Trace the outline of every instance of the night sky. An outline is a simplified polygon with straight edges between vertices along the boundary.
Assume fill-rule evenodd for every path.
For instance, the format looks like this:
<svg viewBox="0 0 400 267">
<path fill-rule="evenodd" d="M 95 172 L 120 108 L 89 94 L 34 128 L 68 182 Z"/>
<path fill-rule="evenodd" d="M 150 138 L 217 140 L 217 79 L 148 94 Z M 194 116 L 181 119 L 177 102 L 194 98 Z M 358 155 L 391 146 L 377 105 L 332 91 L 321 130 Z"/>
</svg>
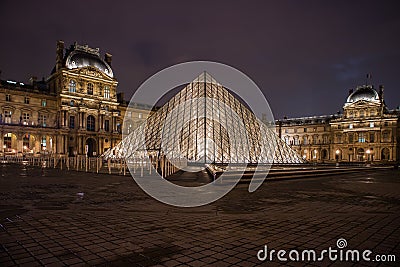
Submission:
<svg viewBox="0 0 400 267">
<path fill-rule="evenodd" d="M 390 109 L 400 105 L 400 5 L 398 1 L 183 1 L 145 1 L 122 4 L 116 1 L 5 1 L 0 1 L 0 62 L 1 78 L 27 82 L 30 76 L 48 77 L 55 63 L 56 40 L 64 40 L 66 47 L 74 42 L 100 48 L 101 53 L 110 52 L 113 56 L 113 70 L 119 82 L 119 91 L 123 91 L 128 99 L 139 85 L 157 71 L 177 63 L 195 60 L 207 60 L 221 62 L 237 68 L 253 79 L 267 97 L 276 118 L 331 114 L 341 109 L 350 89 L 365 83 L 367 73 L 372 73 L 372 83 L 376 86 L 384 84 L 386 101 Z"/>
</svg>

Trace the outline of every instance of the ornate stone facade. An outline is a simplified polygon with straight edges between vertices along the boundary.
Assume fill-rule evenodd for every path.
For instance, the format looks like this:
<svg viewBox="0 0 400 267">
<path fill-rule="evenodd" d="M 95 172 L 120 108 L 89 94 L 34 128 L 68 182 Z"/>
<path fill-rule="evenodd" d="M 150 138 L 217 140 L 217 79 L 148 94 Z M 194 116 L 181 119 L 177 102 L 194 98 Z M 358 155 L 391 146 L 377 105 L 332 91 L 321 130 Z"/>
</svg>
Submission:
<svg viewBox="0 0 400 267">
<path fill-rule="evenodd" d="M 58 41 L 56 52 L 56 64 L 50 76 L 45 80 L 39 82 L 33 77 L 29 85 L 13 81 L 2 81 L 0 86 L 1 132 L 0 146 L 4 154 L 29 154 L 48 153 L 95 156 L 116 145 L 121 139 L 122 122 L 125 114 L 127 104 L 123 99 L 123 95 L 117 93 L 117 81 L 114 76 L 111 66 L 112 55 L 106 53 L 104 59 L 100 58 L 99 50 L 76 44 L 65 50 L 63 41 Z M 147 107 L 139 105 L 130 115 L 132 123 L 139 123 L 147 118 L 149 111 Z"/>
<path fill-rule="evenodd" d="M 305 159 L 312 162 L 330 162 L 334 161 L 351 162 L 372 162 L 377 163 L 394 162 L 398 162 L 400 158 L 399 142 L 400 136 L 400 112 L 399 108 L 390 111 L 385 104 L 384 99 L 384 87 L 380 85 L 378 93 L 371 85 L 364 85 L 356 88 L 356 90 L 350 90 L 342 113 L 332 115 L 285 119 L 277 121 L 277 130 L 282 139 L 284 140 Z"/>
</svg>

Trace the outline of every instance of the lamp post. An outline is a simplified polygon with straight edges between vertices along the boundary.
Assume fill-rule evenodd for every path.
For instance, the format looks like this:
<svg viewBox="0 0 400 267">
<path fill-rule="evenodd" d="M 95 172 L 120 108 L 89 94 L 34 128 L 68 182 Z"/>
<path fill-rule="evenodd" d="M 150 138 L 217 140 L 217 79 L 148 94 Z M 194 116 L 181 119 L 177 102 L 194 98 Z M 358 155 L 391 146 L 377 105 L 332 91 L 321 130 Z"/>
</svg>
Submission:
<svg viewBox="0 0 400 267">
<path fill-rule="evenodd" d="M 367 163 L 371 162 L 370 161 L 370 153 L 371 153 L 370 149 L 368 149 L 366 150 L 367 156 Z"/>
<path fill-rule="evenodd" d="M 339 166 L 339 159 L 340 151 L 338 148 L 335 152 L 336 156 L 335 155 L 336 159 L 336 166 Z"/>
</svg>

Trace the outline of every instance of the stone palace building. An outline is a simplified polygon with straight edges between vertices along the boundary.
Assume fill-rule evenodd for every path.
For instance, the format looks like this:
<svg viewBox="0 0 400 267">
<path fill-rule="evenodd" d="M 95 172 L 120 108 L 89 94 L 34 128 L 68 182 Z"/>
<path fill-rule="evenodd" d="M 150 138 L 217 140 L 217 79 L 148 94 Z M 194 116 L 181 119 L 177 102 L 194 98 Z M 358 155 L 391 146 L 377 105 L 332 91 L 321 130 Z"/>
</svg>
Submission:
<svg viewBox="0 0 400 267">
<path fill-rule="evenodd" d="M 101 59 L 99 50 L 76 44 L 64 50 L 64 41 L 58 41 L 56 49 L 56 63 L 49 77 L 39 81 L 33 76 L 29 84 L 8 80 L 0 80 L 0 129 L 1 133 L 0 144 L 2 154 L 18 155 L 47 153 L 96 156 L 119 143 L 121 139 L 122 123 L 127 106 L 122 93 L 117 93 L 117 82 L 112 69 L 112 54 L 106 53 Z M 145 120 L 149 112 L 149 107 L 137 104 L 137 108 L 133 108 L 130 112 L 128 122 L 133 125 Z"/>
<path fill-rule="evenodd" d="M 53 70 L 46 79 L 38 80 L 33 76 L 28 84 L 10 80 L 0 80 L 0 155 L 25 155 L 52 154 L 96 156 L 117 145 L 122 139 L 122 125 L 124 118 L 129 125 L 126 129 L 135 128 L 149 116 L 151 107 L 137 103 L 126 115 L 128 104 L 117 90 L 118 82 L 114 75 L 111 54 L 105 53 L 102 59 L 99 50 L 75 43 L 65 50 L 63 41 L 58 41 L 56 48 L 56 61 Z M 400 156 L 399 141 L 400 135 L 399 108 L 391 110 L 385 105 L 383 85 L 377 91 L 370 85 L 363 85 L 350 92 L 343 109 L 342 113 L 334 115 L 284 119 L 276 121 L 277 134 L 281 138 L 304 159 L 313 162 L 333 162 L 337 161 L 360 162 L 390 162 L 399 161 Z"/>
<path fill-rule="evenodd" d="M 350 90 L 342 112 L 333 115 L 296 118 L 287 118 L 276 121 L 279 136 L 305 159 L 312 162 L 330 162 L 334 161 L 349 162 L 368 162 L 381 163 L 398 162 L 400 158 L 400 151 L 399 147 L 400 139 L 400 112 L 399 108 L 391 110 L 386 106 L 384 99 L 384 86 L 380 85 L 378 91 L 371 85 L 358 86 L 355 90 Z"/>
</svg>

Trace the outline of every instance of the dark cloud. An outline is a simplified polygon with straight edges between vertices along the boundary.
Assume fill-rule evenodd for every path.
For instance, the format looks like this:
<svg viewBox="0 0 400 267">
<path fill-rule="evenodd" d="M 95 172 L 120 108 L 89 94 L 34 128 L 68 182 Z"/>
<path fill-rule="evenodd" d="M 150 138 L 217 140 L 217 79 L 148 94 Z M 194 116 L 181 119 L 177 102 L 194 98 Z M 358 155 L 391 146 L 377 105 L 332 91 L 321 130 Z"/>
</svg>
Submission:
<svg viewBox="0 0 400 267">
<path fill-rule="evenodd" d="M 266 95 L 277 117 L 333 113 L 340 109 L 347 95 L 348 89 L 364 83 L 366 73 L 372 73 L 375 85 L 383 83 L 386 89 L 387 104 L 391 107 L 399 106 L 400 93 L 398 86 L 400 51 L 400 18 L 397 1 L 253 1 L 203 1 L 198 2 L 192 1 L 146 1 L 127 3 L 104 1 L 70 1 L 66 2 L 48 1 L 17 3 L 13 1 L 1 1 L 0 6 L 0 17 L 2 37 L 0 44 L 0 66 L 3 78 L 26 80 L 30 75 L 47 76 L 54 65 L 56 40 L 63 39 L 67 45 L 76 41 L 100 48 L 102 53 L 109 52 L 113 54 L 113 67 L 120 84 L 120 88 L 128 97 L 147 78 L 164 67 L 190 60 L 212 60 L 228 64 L 244 72 L 256 82 Z"/>
</svg>

